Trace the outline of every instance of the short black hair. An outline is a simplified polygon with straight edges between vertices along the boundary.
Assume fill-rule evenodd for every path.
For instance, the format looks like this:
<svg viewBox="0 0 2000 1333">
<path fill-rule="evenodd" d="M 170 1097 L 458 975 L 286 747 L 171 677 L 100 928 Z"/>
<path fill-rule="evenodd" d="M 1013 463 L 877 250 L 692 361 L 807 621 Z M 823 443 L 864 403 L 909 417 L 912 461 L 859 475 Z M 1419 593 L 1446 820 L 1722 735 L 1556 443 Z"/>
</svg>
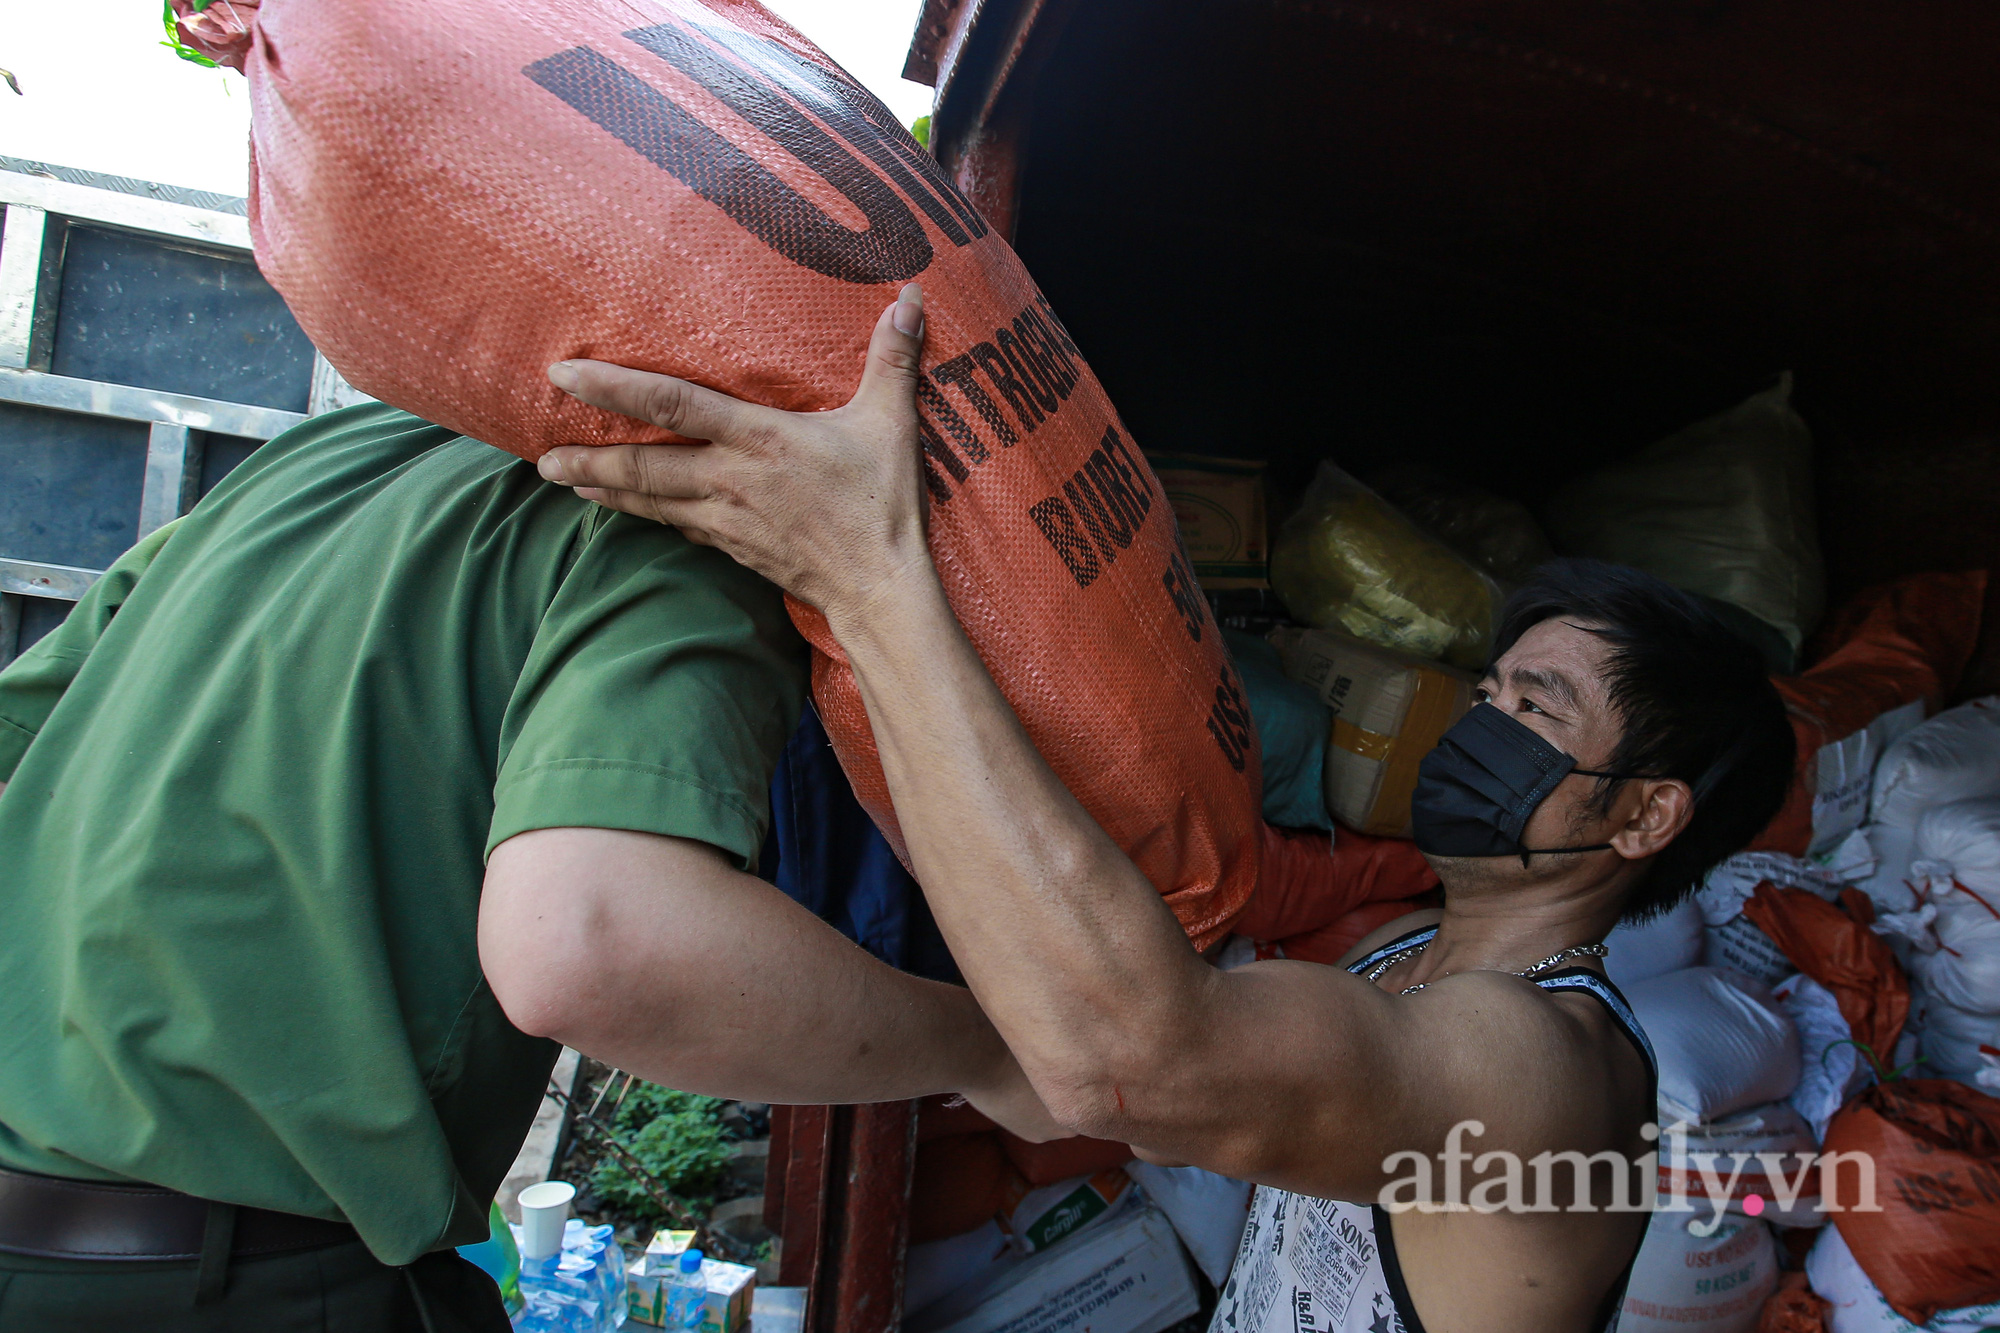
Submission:
<svg viewBox="0 0 2000 1333">
<path fill-rule="evenodd" d="M 1758 649 L 1739 635 L 1699 598 L 1634 568 L 1570 557 L 1544 563 L 1504 606 L 1492 653 L 1495 662 L 1532 627 L 1553 618 L 1584 622 L 1610 646 L 1607 687 L 1624 729 L 1609 770 L 1674 778 L 1688 783 L 1697 798 L 1689 824 L 1654 862 L 1625 905 L 1620 919 L 1633 923 L 1672 909 L 1697 887 L 1716 864 L 1746 847 L 1781 810 L 1793 777 L 1796 752 L 1792 727 Z M 1616 779 L 1600 779 L 1596 800 L 1606 811 L 1619 786 Z"/>
</svg>

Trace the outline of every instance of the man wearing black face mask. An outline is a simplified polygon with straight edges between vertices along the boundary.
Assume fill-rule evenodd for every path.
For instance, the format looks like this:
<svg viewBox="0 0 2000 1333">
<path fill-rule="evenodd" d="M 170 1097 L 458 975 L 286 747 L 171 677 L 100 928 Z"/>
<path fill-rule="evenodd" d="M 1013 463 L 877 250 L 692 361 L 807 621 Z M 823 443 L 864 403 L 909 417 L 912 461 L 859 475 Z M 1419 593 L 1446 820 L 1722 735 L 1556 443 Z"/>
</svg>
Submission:
<svg viewBox="0 0 2000 1333">
<path fill-rule="evenodd" d="M 1511 601 L 1478 705 L 1424 764 L 1415 811 L 1416 837 L 1446 886 L 1443 910 L 1405 918 L 1359 946 L 1346 969 L 1267 961 L 1222 974 L 1196 958 L 1156 890 L 1059 783 L 1025 736 L 954 618 L 924 545 L 913 393 L 923 323 L 913 287 L 878 324 L 863 386 L 845 410 L 797 416 L 734 402 L 691 385 L 593 363 L 566 363 L 551 378 L 583 399 L 712 444 L 555 450 L 542 473 L 602 502 L 694 532 L 823 610 L 859 681 L 917 875 L 972 988 L 1058 1122 L 1084 1134 L 1127 1141 L 1150 1160 L 1186 1162 L 1259 1183 L 1250 1229 L 1215 1316 L 1214 1333 L 1583 1332 L 1611 1327 L 1644 1226 L 1645 1188 L 1628 1162 L 1649 1151 L 1655 1075 L 1646 1040 L 1599 964 L 1612 925 L 1676 904 L 1716 862 L 1746 845 L 1779 808 L 1792 770 L 1792 732 L 1757 655 L 1692 598 L 1633 570 L 1580 562 L 1552 564 Z"/>
</svg>

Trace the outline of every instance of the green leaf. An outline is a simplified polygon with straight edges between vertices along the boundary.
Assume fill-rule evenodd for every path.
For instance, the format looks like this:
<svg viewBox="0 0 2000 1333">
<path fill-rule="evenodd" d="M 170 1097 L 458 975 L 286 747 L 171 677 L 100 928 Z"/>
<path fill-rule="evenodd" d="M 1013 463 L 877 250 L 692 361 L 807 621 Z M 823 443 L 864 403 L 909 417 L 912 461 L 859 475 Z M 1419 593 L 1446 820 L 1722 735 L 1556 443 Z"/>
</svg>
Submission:
<svg viewBox="0 0 2000 1333">
<path fill-rule="evenodd" d="M 729 1161 L 729 1145 L 718 1115 L 724 1103 L 719 1100 L 636 1082 L 611 1117 L 620 1144 L 666 1189 L 703 1213 L 712 1205 L 714 1188 L 720 1183 Z M 614 1155 L 606 1155 L 594 1169 L 590 1180 L 601 1198 L 640 1216 L 665 1220 L 644 1184 Z"/>
<path fill-rule="evenodd" d="M 161 45 L 175 52 L 180 58 L 207 68 L 219 68 L 218 63 L 182 41 L 176 22 L 176 17 L 170 0 L 163 0 L 163 25 L 168 38 Z M 213 0 L 193 0 L 193 7 L 196 12 L 204 11 Z"/>
<path fill-rule="evenodd" d="M 928 151 L 930 147 L 930 137 L 932 118 L 929 114 L 920 117 L 913 121 L 910 127 L 910 133 L 920 146 Z"/>
</svg>

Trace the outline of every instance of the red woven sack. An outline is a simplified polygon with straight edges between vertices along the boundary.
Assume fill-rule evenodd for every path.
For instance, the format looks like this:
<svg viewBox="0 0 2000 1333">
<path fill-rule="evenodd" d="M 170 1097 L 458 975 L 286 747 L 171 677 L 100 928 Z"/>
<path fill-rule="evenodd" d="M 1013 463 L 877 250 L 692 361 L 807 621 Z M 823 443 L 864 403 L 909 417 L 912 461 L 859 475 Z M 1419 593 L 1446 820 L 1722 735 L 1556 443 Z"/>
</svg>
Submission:
<svg viewBox="0 0 2000 1333">
<path fill-rule="evenodd" d="M 532 459 L 555 444 L 668 438 L 559 394 L 543 373 L 556 360 L 589 357 L 674 375 L 784 410 L 831 409 L 852 393 L 875 318 L 906 280 L 925 284 L 928 330 L 920 397 L 933 552 L 955 611 L 1033 740 L 1063 781 L 1164 895 L 1198 945 L 1219 940 L 1258 877 L 1259 758 L 1246 702 L 1181 548 L 1167 498 L 1095 377 L 1015 256 L 880 104 L 800 35 L 749 0 L 237 0 L 192 14 L 193 0 L 173 0 L 186 41 L 247 74 L 254 123 L 250 224 L 258 263 L 322 353 L 355 387 L 431 421 Z M 794 602 L 791 614 L 814 647 L 814 697 L 848 777 L 899 855 L 904 852 L 865 712 L 841 654 L 816 611 Z"/>
<path fill-rule="evenodd" d="M 1833 1220 L 1862 1270 L 1901 1316 L 1922 1325 L 1938 1311 L 1983 1304 L 2000 1298 L 2000 1101 L 1957 1081 L 1913 1078 L 1880 1084 L 1856 1096 L 1829 1122 L 1822 1153 L 1861 1153 L 1872 1159 L 1877 1211 L 1860 1211 L 1863 1177 L 1852 1164 L 1835 1168 L 1828 1202 L 1841 1208 Z"/>
</svg>

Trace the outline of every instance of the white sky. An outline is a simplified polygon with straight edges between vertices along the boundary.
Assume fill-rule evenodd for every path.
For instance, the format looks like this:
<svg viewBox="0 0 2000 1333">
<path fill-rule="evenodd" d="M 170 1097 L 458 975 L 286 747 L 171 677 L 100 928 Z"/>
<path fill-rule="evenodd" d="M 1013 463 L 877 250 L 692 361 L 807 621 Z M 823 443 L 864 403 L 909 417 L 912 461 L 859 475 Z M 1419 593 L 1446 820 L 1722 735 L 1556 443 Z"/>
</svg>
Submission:
<svg viewBox="0 0 2000 1333">
<path fill-rule="evenodd" d="M 16 74 L 25 95 L 17 97 L 0 84 L 0 154 L 235 195 L 246 194 L 248 99 L 240 75 L 186 63 L 161 46 L 160 0 L 57 0 L 53 3 L 9 4 L 7 22 L 0 26 L 0 66 Z M 766 5 L 812 39 L 888 105 L 905 125 L 930 110 L 931 90 L 899 78 L 922 0 L 765 0 Z"/>
</svg>

